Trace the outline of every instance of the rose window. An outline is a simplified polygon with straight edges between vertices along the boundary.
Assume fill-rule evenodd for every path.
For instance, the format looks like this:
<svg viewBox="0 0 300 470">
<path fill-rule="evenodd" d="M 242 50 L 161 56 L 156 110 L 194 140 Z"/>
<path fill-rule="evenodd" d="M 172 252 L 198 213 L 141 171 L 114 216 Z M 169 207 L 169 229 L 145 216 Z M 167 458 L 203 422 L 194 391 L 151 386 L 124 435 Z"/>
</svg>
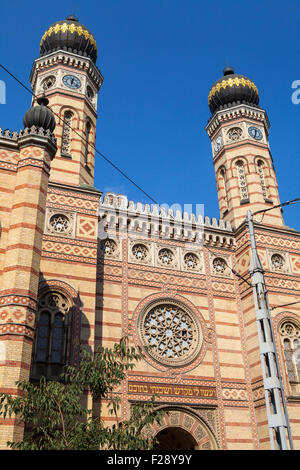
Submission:
<svg viewBox="0 0 300 470">
<path fill-rule="evenodd" d="M 110 256 L 108 255 L 112 255 L 116 252 L 117 246 L 115 242 L 112 240 L 108 239 L 103 242 L 102 249 L 104 254 Z"/>
<path fill-rule="evenodd" d="M 140 261 L 144 261 L 147 258 L 148 252 L 147 248 L 143 245 L 141 244 L 137 244 L 133 246 L 132 251 L 133 254 L 136 259 Z"/>
<path fill-rule="evenodd" d="M 271 262 L 274 269 L 279 270 L 283 269 L 284 265 L 284 258 L 279 254 L 273 254 L 271 258 Z"/>
<path fill-rule="evenodd" d="M 228 138 L 233 141 L 236 141 L 241 137 L 242 133 L 242 129 L 240 128 L 236 127 L 231 129 L 228 131 Z"/>
<path fill-rule="evenodd" d="M 38 303 L 38 307 L 39 311 L 41 309 L 46 308 L 52 311 L 59 311 L 62 313 L 67 314 L 70 309 L 70 304 L 68 300 L 63 294 L 56 292 L 48 292 L 47 294 L 40 298 Z"/>
<path fill-rule="evenodd" d="M 174 257 L 174 255 L 172 251 L 168 249 L 161 249 L 158 254 L 158 256 L 161 262 L 162 263 L 166 265 L 171 265 L 173 261 Z"/>
<path fill-rule="evenodd" d="M 221 274 L 223 274 L 225 272 L 226 268 L 226 263 L 224 259 L 218 257 L 213 260 L 213 267 L 216 273 Z"/>
<path fill-rule="evenodd" d="M 49 224 L 53 232 L 59 233 L 63 233 L 67 232 L 70 227 L 70 221 L 68 217 L 66 215 L 62 214 L 54 214 L 50 219 Z"/>
<path fill-rule="evenodd" d="M 285 322 L 281 325 L 280 332 L 282 336 L 293 337 L 295 337 L 300 338 L 300 331 L 299 327 L 294 324 L 293 323 L 288 321 L 289 322 Z"/>
<path fill-rule="evenodd" d="M 197 256 L 193 253 L 186 253 L 184 257 L 184 263 L 186 267 L 187 268 L 193 270 L 197 268 L 199 264 L 199 260 Z"/>
<path fill-rule="evenodd" d="M 176 305 L 169 304 L 161 305 L 161 304 L 152 308 L 144 317 L 142 321 L 141 328 L 142 336 L 144 344 L 149 348 L 148 353 L 155 359 L 161 362 L 173 365 L 181 365 L 194 359 L 201 346 L 199 328 L 197 320 L 189 313 L 182 308 Z"/>
</svg>

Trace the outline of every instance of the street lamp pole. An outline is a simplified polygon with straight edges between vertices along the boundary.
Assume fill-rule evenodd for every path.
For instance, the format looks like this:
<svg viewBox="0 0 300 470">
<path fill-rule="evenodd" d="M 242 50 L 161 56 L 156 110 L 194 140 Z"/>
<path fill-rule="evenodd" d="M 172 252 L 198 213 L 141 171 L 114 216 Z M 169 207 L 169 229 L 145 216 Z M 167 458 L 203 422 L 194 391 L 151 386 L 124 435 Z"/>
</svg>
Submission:
<svg viewBox="0 0 300 470">
<path fill-rule="evenodd" d="M 252 214 L 250 210 L 247 213 L 251 244 L 252 254 L 249 271 L 250 271 L 253 289 L 260 353 L 264 387 L 271 449 L 276 450 L 275 441 L 279 450 L 293 450 L 293 443 L 281 376 L 280 371 L 273 330 L 268 297 L 264 276 L 264 270 L 258 255 L 256 245 Z"/>
</svg>

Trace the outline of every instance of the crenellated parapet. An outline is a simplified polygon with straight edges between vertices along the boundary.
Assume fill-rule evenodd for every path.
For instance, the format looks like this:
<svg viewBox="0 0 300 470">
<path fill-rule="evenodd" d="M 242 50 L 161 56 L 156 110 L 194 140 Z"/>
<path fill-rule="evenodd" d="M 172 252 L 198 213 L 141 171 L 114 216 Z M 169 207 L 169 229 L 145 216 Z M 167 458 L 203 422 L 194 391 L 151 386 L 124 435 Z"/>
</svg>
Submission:
<svg viewBox="0 0 300 470">
<path fill-rule="evenodd" d="M 54 134 L 49 129 L 45 130 L 44 128 L 40 127 L 33 126 L 30 128 L 26 128 L 18 132 L 16 131 L 10 131 L 9 129 L 3 130 L 0 127 L 0 149 L 8 149 L 18 151 L 22 145 L 23 146 L 24 142 L 28 143 L 32 140 L 33 145 L 42 146 L 48 148 L 49 154 L 53 156 L 57 149 L 57 140 Z"/>
<path fill-rule="evenodd" d="M 217 220 L 203 215 L 203 205 L 197 205 L 197 214 L 157 205 L 143 204 L 140 202 L 128 201 L 127 196 L 111 193 L 106 193 L 101 200 L 99 205 L 98 214 L 103 230 L 110 231 L 116 231 L 120 234 L 126 232 L 131 235 L 135 234 L 141 236 L 159 239 L 167 239 L 193 243 L 207 244 L 216 246 L 231 247 L 235 247 L 235 242 L 233 232 L 229 221 Z"/>
</svg>

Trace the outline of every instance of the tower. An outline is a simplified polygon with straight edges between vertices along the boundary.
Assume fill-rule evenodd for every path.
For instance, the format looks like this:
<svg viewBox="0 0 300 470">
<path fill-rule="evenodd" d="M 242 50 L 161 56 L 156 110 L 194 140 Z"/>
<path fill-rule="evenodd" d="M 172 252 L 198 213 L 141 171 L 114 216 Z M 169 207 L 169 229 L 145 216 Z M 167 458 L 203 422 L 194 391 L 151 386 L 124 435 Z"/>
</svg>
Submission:
<svg viewBox="0 0 300 470">
<path fill-rule="evenodd" d="M 40 98 L 37 105 L 29 109 L 23 118 L 24 130 L 11 133 L 7 131 L 0 135 L 1 161 L 1 176 L 2 198 L 6 205 L 0 209 L 1 229 L 0 252 L 1 252 L 0 279 L 0 388 L 2 392 L 17 393 L 16 381 L 29 379 L 31 357 L 35 326 L 35 317 L 38 294 L 39 274 L 46 203 L 46 199 L 51 162 L 57 149 L 54 133 L 55 121 L 53 114 L 47 107 L 48 102 L 47 98 Z M 0 447 L 5 446 L 7 442 L 22 438 L 23 428 L 16 418 L 4 421 L 0 439 Z"/>
<path fill-rule="evenodd" d="M 94 171 L 94 152 L 97 110 L 97 95 L 103 81 L 103 77 L 96 65 L 97 49 L 95 39 L 89 30 L 79 22 L 75 16 L 71 15 L 62 21 L 58 21 L 49 27 L 44 34 L 40 43 L 40 55 L 34 62 L 30 77 L 31 86 L 35 95 L 39 96 L 45 91 L 49 100 L 49 106 L 55 114 L 58 149 L 57 155 L 52 163 L 50 181 L 75 186 L 87 185 L 93 187 Z"/>
<path fill-rule="evenodd" d="M 259 94 L 256 86 L 250 79 L 239 74 L 235 74 L 233 68 L 227 67 L 224 71 L 224 76 L 213 85 L 208 96 L 208 103 L 212 115 L 206 127 L 207 132 L 212 143 L 213 161 L 215 169 L 219 204 L 221 218 L 230 222 L 235 229 L 243 222 L 249 209 L 253 212 L 271 207 L 280 203 L 276 177 L 268 140 L 269 128 L 270 126 L 266 111 L 259 106 Z M 275 209 L 265 214 L 264 223 L 271 226 L 283 227 L 283 219 L 280 209 Z"/>
</svg>

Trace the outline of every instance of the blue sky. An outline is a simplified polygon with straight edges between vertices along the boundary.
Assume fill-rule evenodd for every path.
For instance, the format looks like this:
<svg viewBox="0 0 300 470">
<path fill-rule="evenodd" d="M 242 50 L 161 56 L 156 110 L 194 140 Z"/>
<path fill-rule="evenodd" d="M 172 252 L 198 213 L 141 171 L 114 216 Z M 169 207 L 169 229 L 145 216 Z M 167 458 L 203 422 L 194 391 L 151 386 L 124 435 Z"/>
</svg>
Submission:
<svg viewBox="0 0 300 470">
<path fill-rule="evenodd" d="M 39 43 L 44 31 L 54 22 L 74 12 L 81 22 L 91 30 L 98 44 L 98 65 L 105 79 L 100 94 L 96 146 L 160 204 L 205 204 L 205 215 L 219 218 L 216 188 L 210 143 L 204 128 L 210 116 L 206 98 L 211 86 L 222 74 L 223 68 L 228 64 L 234 67 L 235 71 L 251 78 L 259 89 L 261 106 L 266 109 L 271 123 L 270 144 L 278 179 L 280 196 L 283 202 L 300 196 L 299 179 L 299 164 L 300 106 L 292 103 L 292 82 L 300 79 L 299 59 L 300 43 L 299 27 L 300 1 L 225 1 L 204 2 L 198 0 L 112 0 L 63 2 L 56 0 L 43 3 L 16 0 L 13 4 L 6 2 L 1 7 L 2 20 L 0 38 L 2 63 L 28 85 L 32 62 L 39 54 Z M 0 127 L 20 130 L 23 116 L 30 105 L 30 95 L 0 69 L 0 79 L 6 82 L 6 105 L 0 105 Z M 97 155 L 95 185 L 100 190 L 127 194 L 130 200 L 151 202 Z M 283 211 L 286 224 L 300 231 L 300 205 L 293 205 Z"/>
</svg>

